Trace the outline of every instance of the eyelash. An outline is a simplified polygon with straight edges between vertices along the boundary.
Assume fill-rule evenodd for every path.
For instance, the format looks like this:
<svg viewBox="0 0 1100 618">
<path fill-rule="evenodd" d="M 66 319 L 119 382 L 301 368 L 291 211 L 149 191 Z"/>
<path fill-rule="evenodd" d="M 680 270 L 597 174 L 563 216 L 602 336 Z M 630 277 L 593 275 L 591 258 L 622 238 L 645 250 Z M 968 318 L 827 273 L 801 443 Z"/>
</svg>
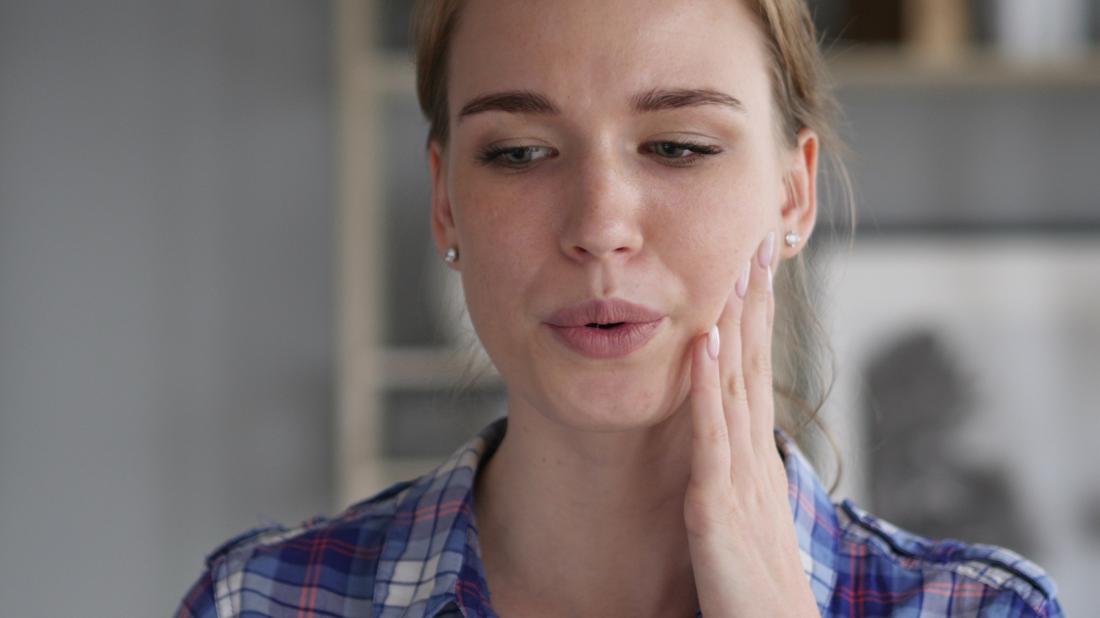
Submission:
<svg viewBox="0 0 1100 618">
<path fill-rule="evenodd" d="M 688 150 L 696 154 L 689 157 L 660 157 L 676 167 L 692 167 L 705 158 L 722 152 L 721 147 L 686 141 L 659 141 L 645 144 L 648 150 L 653 150 L 652 146 L 670 146 L 675 150 Z M 478 160 L 481 164 L 514 169 L 523 169 L 529 166 L 531 162 L 517 164 L 504 162 L 501 157 L 509 153 L 525 152 L 544 147 L 538 146 L 502 147 L 493 145 L 486 148 L 479 153 Z"/>
</svg>

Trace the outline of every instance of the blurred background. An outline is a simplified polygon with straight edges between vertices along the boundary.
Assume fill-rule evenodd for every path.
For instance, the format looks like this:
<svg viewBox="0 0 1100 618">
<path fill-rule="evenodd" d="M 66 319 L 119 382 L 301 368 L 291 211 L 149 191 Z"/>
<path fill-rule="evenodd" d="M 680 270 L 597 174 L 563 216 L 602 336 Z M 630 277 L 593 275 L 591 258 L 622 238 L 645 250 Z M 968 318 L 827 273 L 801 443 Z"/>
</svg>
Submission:
<svg viewBox="0 0 1100 618">
<path fill-rule="evenodd" d="M 251 527 L 333 513 L 395 481 L 425 472 L 503 410 L 503 386 L 472 344 L 459 289 L 434 252 L 428 229 L 428 179 L 407 34 L 408 0 L 113 0 L 94 3 L 0 0 L 0 593 L 6 617 L 169 615 L 218 543 Z M 1100 12 L 1100 0 L 812 0 L 845 115 L 842 130 L 850 146 L 860 225 L 851 248 L 843 239 L 842 203 L 828 198 L 812 252 L 828 293 L 819 300 L 838 358 L 837 384 L 823 414 L 845 458 L 836 499 L 851 497 L 882 517 L 922 534 L 1005 545 L 1040 563 L 1054 576 L 1069 615 L 1090 615 L 1089 595 L 1100 572 Z M 828 447 L 810 448 L 827 486 L 837 472 Z"/>
</svg>

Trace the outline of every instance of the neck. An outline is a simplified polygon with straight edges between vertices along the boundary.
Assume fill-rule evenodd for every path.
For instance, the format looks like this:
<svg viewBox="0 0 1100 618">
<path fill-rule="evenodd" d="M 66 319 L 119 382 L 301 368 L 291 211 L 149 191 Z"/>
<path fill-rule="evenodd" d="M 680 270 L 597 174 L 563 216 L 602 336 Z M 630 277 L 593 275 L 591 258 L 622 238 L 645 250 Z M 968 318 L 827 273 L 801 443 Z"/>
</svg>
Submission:
<svg viewBox="0 0 1100 618">
<path fill-rule="evenodd" d="M 478 523 L 480 545 L 494 607 L 513 599 L 527 608 L 538 607 L 565 615 L 692 615 L 697 607 L 683 516 L 683 500 L 690 473 L 691 437 L 690 410 L 681 410 L 655 425 L 620 431 L 587 432 L 561 424 L 514 400 L 510 406 L 507 432 L 499 448 L 480 470 L 475 488 L 475 516 Z"/>
</svg>

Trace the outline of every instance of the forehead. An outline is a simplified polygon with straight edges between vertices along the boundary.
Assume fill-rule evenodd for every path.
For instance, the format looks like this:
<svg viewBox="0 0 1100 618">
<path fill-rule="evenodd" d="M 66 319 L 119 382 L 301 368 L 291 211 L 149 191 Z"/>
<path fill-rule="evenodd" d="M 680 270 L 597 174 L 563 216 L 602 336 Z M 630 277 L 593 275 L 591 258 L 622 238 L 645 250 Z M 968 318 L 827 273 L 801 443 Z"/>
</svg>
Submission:
<svg viewBox="0 0 1100 618">
<path fill-rule="evenodd" d="M 655 88 L 708 88 L 727 92 L 744 102 L 748 112 L 767 103 L 768 83 L 759 31 L 748 9 L 738 0 L 467 0 L 451 43 L 449 67 L 449 103 L 452 116 L 463 102 L 487 92 L 523 89 L 546 93 L 569 114 L 604 109 L 626 110 L 631 95 Z"/>
</svg>

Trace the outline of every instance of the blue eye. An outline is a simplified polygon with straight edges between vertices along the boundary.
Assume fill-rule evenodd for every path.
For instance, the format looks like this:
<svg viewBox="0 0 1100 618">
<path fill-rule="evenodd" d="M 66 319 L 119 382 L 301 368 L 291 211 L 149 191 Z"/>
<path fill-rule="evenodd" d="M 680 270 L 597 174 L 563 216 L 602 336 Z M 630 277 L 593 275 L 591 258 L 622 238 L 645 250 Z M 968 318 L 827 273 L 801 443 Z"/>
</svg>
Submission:
<svg viewBox="0 0 1100 618">
<path fill-rule="evenodd" d="M 546 154 L 539 157 L 530 158 L 537 151 L 550 151 L 549 147 L 536 146 L 506 147 L 488 146 L 478 156 L 478 160 L 482 163 L 488 165 L 497 165 L 505 167 L 520 168 L 527 166 L 535 160 L 550 155 Z"/>
</svg>

